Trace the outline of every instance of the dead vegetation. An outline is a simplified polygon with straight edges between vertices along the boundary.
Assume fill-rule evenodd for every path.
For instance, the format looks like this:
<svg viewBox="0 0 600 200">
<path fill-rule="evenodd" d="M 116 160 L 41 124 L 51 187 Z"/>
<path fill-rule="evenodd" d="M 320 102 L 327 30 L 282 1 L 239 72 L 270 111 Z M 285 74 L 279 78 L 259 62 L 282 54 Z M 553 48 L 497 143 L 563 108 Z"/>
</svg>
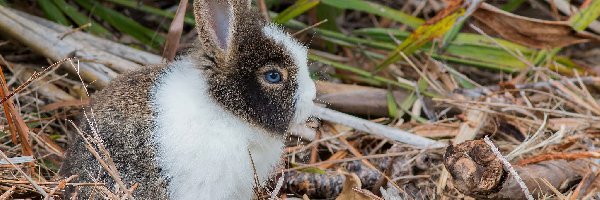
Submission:
<svg viewBox="0 0 600 200">
<path fill-rule="evenodd" d="M 284 154 L 282 167 L 276 170 L 272 184 L 259 193 L 259 199 L 469 199 L 475 198 L 542 199 L 597 199 L 600 191 L 598 168 L 600 124 L 600 84 L 597 41 L 599 31 L 596 19 L 600 13 L 600 3 L 593 1 L 572 1 L 573 5 L 543 1 L 527 6 L 523 5 L 513 14 L 500 11 L 481 1 L 370 1 L 388 13 L 364 9 L 360 0 L 353 1 L 343 9 L 333 9 L 335 1 L 298 1 L 295 7 L 285 3 L 267 8 L 264 1 L 258 0 L 264 15 L 285 26 L 299 38 L 311 46 L 311 69 L 317 78 L 318 95 L 316 102 L 322 104 L 314 113 L 319 118 L 310 122 L 312 127 L 294 130 Z M 0 183 L 1 199 L 21 198 L 60 199 L 64 187 L 92 187 L 108 199 L 126 199 L 141 183 L 119 183 L 119 171 L 111 165 L 109 156 L 98 141 L 88 137 L 90 149 L 102 165 L 119 184 L 119 188 L 105 188 L 102 183 L 79 183 L 76 177 L 57 177 L 68 139 L 80 136 L 71 121 L 81 114 L 89 92 L 100 89 L 120 72 L 160 62 L 159 51 L 131 48 L 143 42 L 122 35 L 117 42 L 84 32 L 86 28 L 68 27 L 31 15 L 30 9 L 14 9 L 0 5 L 0 54 L 3 115 L 0 136 Z M 181 48 L 193 38 L 193 29 L 184 29 Z M 518 16 L 542 11 L 544 21 Z M 327 11 L 344 13 L 329 18 L 318 13 Z M 288 7 L 299 9 L 296 16 L 286 11 Z M 268 11 L 268 9 L 289 15 L 289 19 Z M 320 25 L 308 28 L 300 22 Z M 517 1 L 498 1 L 498 6 Z M 394 12 L 411 13 L 405 16 Z M 185 18 L 176 21 L 185 24 Z"/>
</svg>

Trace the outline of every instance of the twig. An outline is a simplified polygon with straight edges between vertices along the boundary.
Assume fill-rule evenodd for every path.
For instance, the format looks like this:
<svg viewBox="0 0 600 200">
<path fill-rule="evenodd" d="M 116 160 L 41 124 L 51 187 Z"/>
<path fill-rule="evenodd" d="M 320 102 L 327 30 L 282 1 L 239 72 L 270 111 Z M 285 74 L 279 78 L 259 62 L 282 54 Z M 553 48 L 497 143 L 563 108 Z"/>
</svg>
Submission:
<svg viewBox="0 0 600 200">
<path fill-rule="evenodd" d="M 326 108 L 324 108 L 317 106 L 313 106 L 313 115 L 324 120 L 330 121 L 336 123 L 351 127 L 358 130 L 380 136 L 389 138 L 396 141 L 401 142 L 408 144 L 413 145 L 420 148 L 441 148 L 446 146 L 445 143 L 436 141 L 431 139 L 416 135 L 408 132 L 383 125 L 372 122 L 343 113 Z"/>
<path fill-rule="evenodd" d="M 18 157 L 13 157 L 9 159 L 9 161 L 15 164 L 20 164 L 29 162 L 33 162 L 34 160 L 32 156 L 22 156 Z M 9 162 L 4 160 L 0 160 L 0 164 L 9 164 Z"/>
<path fill-rule="evenodd" d="M 311 164 L 317 162 L 318 158 L 318 149 L 319 145 L 313 145 L 311 149 L 309 164 L 310 162 Z M 315 138 L 317 140 L 319 140 L 320 139 L 322 134 L 321 131 L 322 130 L 317 130 L 317 132 Z"/>
<path fill-rule="evenodd" d="M 65 58 L 45 68 L 40 72 L 34 72 L 32 76 L 24 83 L 20 85 L 14 90 L 9 94 L 3 97 L 0 101 L 0 103 L 3 103 L 13 96 L 21 91 L 31 84 L 34 80 L 38 79 L 39 77 L 47 72 L 51 69 L 55 67 L 59 66 L 64 62 L 73 60 L 75 58 Z M 0 58 L 4 63 L 7 67 L 9 65 L 8 64 L 1 55 Z"/>
<path fill-rule="evenodd" d="M 133 193 L 134 190 L 138 188 L 137 187 L 140 185 L 138 183 L 134 183 L 129 189 L 124 189 L 126 190 L 130 193 Z M 121 199 L 121 200 L 125 200 L 129 198 L 129 196 L 128 195 L 124 195 Z"/>
<path fill-rule="evenodd" d="M 123 189 L 126 193 L 126 196 L 131 196 L 131 191 L 128 190 L 126 186 L 123 182 L 118 174 L 118 171 L 114 171 L 112 166 L 111 168 L 102 157 L 94 148 L 88 139 L 82 132 L 73 122 L 69 120 L 69 121 L 83 140 L 85 144 L 86 149 L 93 155 L 100 164 L 108 173 L 115 181 L 119 187 Z"/>
<path fill-rule="evenodd" d="M 508 170 L 519 185 L 526 198 L 529 200 L 534 200 L 533 196 L 530 194 L 529 190 L 526 185 L 516 171 L 508 161 L 502 155 L 498 149 L 486 135 L 484 139 L 484 140 L 486 144 L 488 144 L 493 152 L 499 160 L 501 160 L 506 169 Z"/>
<path fill-rule="evenodd" d="M 67 185 L 65 184 L 69 182 L 73 179 L 79 176 L 77 175 L 72 175 L 66 179 L 59 181 L 59 184 L 53 189 L 50 192 L 44 199 L 45 200 L 49 200 L 54 193 L 58 190 L 64 189 L 63 188 Z"/>
<path fill-rule="evenodd" d="M 277 195 L 278 195 L 282 187 L 283 187 L 285 174 L 284 173 L 282 170 L 281 176 L 278 180 L 276 185 L 272 192 L 270 197 L 269 200 L 274 200 L 278 199 Z"/>
<path fill-rule="evenodd" d="M 61 40 L 65 38 L 67 36 L 76 32 L 78 32 L 86 28 L 91 27 L 92 23 L 90 22 L 88 23 L 87 23 L 79 27 L 68 31 L 64 33 L 59 37 L 60 39 Z"/>
<path fill-rule="evenodd" d="M 250 161 L 251 167 L 252 165 L 254 183 L 256 188 L 259 188 L 261 186 L 260 183 L 256 168 L 256 166 L 251 153 L 250 148 L 247 148 Z"/>
<path fill-rule="evenodd" d="M 9 199 L 14 192 L 16 188 L 16 186 L 12 186 L 11 188 L 6 191 L 0 196 L 0 200 L 4 200 Z"/>
<path fill-rule="evenodd" d="M 71 186 L 105 186 L 105 184 L 103 183 L 66 183 L 66 185 Z M 9 180 L 0 180 L 1 183 L 14 184 L 26 184 L 30 182 L 26 181 L 10 180 Z M 37 182 L 38 185 L 57 185 L 61 184 L 60 180 L 59 182 Z"/>
<path fill-rule="evenodd" d="M 527 165 L 544 161 L 553 160 L 571 160 L 589 158 L 600 158 L 600 151 L 591 151 L 587 152 L 583 152 L 563 153 L 551 153 L 539 155 L 524 159 L 518 161 L 516 165 L 523 166 Z"/>
<path fill-rule="evenodd" d="M 329 160 L 316 163 L 312 164 L 308 164 L 300 166 L 287 169 L 283 171 L 286 172 L 313 167 L 322 165 L 327 164 L 334 164 L 347 162 L 366 159 L 385 158 L 392 157 L 403 156 L 411 154 L 416 154 L 420 152 L 421 151 L 413 150 L 415 151 L 410 151 L 397 153 L 393 153 L 379 154 L 363 156 L 359 156 L 351 158 L 333 160 Z"/>
<path fill-rule="evenodd" d="M 13 167 L 14 168 L 26 178 L 29 182 L 40 194 L 46 198 L 48 195 L 33 179 L 29 176 L 19 167 L 14 164 L 15 163 L 10 162 L 10 160 L 2 150 L 0 150 L 0 155 L 2 158 L 3 159 L 10 163 Z"/>
<path fill-rule="evenodd" d="M 265 2 L 265 0 L 257 0 L 257 3 L 262 15 L 265 20 L 270 21 L 271 19 L 269 15 L 269 11 Z"/>
<path fill-rule="evenodd" d="M 3 104 L 6 118 L 12 120 L 7 120 L 10 124 L 10 122 L 14 123 L 14 129 L 11 129 L 11 131 L 17 131 L 11 133 L 13 138 L 14 143 L 14 136 L 18 134 L 22 148 L 23 156 L 33 156 L 33 151 L 28 139 L 29 128 L 28 128 L 19 112 L 16 109 L 13 101 L 6 101 L 15 93 L 9 94 L 9 92 L 5 77 L 3 72 L 0 68 L 0 84 L 1 88 L 0 95 L 3 97 L 1 103 Z M 7 67 L 8 64 L 0 54 L 0 59 L 4 62 Z M 29 163 L 29 167 L 33 170 L 33 165 Z"/>
<path fill-rule="evenodd" d="M 471 101 L 457 100 L 445 99 L 433 98 L 434 101 L 440 101 L 453 104 L 457 106 L 466 107 L 470 106 L 467 104 L 481 105 L 485 105 L 497 107 L 509 107 L 535 111 L 548 113 L 560 116 L 567 116 L 593 120 L 600 120 L 600 117 L 596 116 L 592 116 L 576 113 L 569 112 L 560 110 L 556 110 L 544 108 L 530 108 L 530 107 L 513 104 L 486 102 Z"/>
<path fill-rule="evenodd" d="M 464 95 L 471 97 L 479 97 L 485 95 L 485 92 L 490 91 L 498 91 L 502 89 L 500 86 L 492 86 L 488 87 L 471 89 L 466 89 L 458 90 L 458 92 Z M 544 81 L 542 82 L 538 82 L 519 85 L 515 85 L 515 89 L 533 89 L 552 88 L 552 81 Z M 560 83 L 568 83 L 566 82 L 572 83 L 581 81 L 581 83 L 588 84 L 600 84 L 600 77 L 594 77 L 590 76 L 588 77 L 574 78 L 566 79 L 558 81 Z"/>
<path fill-rule="evenodd" d="M 292 36 L 295 36 L 304 32 L 320 25 L 328 21 L 329 20 L 325 19 L 312 25 L 302 29 L 292 34 Z"/>
</svg>

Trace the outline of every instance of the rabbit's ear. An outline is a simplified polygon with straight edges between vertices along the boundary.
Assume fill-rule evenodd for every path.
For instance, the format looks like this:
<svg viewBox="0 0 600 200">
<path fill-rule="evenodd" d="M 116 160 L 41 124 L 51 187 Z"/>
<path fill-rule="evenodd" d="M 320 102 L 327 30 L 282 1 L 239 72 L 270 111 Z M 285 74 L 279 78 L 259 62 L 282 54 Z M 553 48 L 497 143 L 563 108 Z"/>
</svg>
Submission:
<svg viewBox="0 0 600 200">
<path fill-rule="evenodd" d="M 216 51 L 223 54 L 228 54 L 236 29 L 236 19 L 240 13 L 241 9 L 248 9 L 250 6 L 250 0 L 196 0 L 194 3 L 194 13 L 200 40 L 202 46 L 205 50 Z"/>
</svg>

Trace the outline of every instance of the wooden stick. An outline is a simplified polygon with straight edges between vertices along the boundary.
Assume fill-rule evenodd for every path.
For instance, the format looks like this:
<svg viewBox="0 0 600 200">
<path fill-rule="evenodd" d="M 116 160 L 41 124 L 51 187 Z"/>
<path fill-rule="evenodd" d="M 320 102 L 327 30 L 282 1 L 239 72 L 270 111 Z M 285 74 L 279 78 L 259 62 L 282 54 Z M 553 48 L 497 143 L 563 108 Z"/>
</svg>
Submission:
<svg viewBox="0 0 600 200">
<path fill-rule="evenodd" d="M 2 150 L 0 150 L 0 155 L 2 158 L 3 159 L 10 163 L 14 168 L 26 178 L 29 182 L 42 196 L 47 197 L 48 195 L 36 182 L 21 169 L 17 166 L 14 163 L 10 162 L 10 158 L 7 157 Z"/>
<path fill-rule="evenodd" d="M 111 69 L 102 64 L 87 62 L 80 65 L 80 73 L 85 80 L 92 83 L 95 87 L 101 88 L 108 84 L 110 79 L 116 77 L 117 73 L 113 69 L 119 69 L 116 71 L 124 71 L 136 68 L 137 64 L 99 50 L 68 37 L 63 40 L 60 39 L 60 34 L 52 30 L 20 16 L 7 7 L 0 6 L 0 29 L 4 33 L 28 46 L 34 51 L 55 61 L 58 61 L 68 57 L 76 56 L 89 61 L 101 60 L 111 67 Z M 68 65 L 63 65 L 63 67 L 73 73 L 78 70 Z"/>
<path fill-rule="evenodd" d="M 313 106 L 313 115 L 324 120 L 340 124 L 351 127 L 357 130 L 388 138 L 396 141 L 408 144 L 413 145 L 420 148 L 441 148 L 447 146 L 447 144 L 440 142 L 404 131 L 383 125 L 379 124 L 330 109 L 317 106 Z"/>
</svg>

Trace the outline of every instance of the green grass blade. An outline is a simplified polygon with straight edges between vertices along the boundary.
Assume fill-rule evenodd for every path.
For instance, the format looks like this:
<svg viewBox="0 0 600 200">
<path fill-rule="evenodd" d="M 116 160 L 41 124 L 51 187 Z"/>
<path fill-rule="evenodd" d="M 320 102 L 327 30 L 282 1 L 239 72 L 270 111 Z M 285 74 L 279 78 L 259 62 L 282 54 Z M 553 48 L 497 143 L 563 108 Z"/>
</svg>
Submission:
<svg viewBox="0 0 600 200">
<path fill-rule="evenodd" d="M 348 71 L 353 73 L 373 80 L 379 82 L 395 86 L 412 91 L 415 89 L 412 85 L 396 81 L 383 77 L 372 74 L 372 73 L 362 69 L 333 61 L 327 59 L 313 54 L 308 55 L 309 60 L 316 61 L 324 64 L 329 65 L 337 69 Z M 439 95 L 431 92 L 425 91 L 419 91 L 424 95 L 432 97 L 439 97 Z"/>
<path fill-rule="evenodd" d="M 387 94 L 387 101 L 388 113 L 390 117 L 394 118 L 398 118 L 398 106 L 395 100 L 395 98 L 392 91 L 390 89 Z"/>
<path fill-rule="evenodd" d="M 287 8 L 274 18 L 273 21 L 275 23 L 281 24 L 302 14 L 312 8 L 313 8 L 319 4 L 319 0 L 298 0 L 291 6 Z"/>
<path fill-rule="evenodd" d="M 318 26 L 321 29 L 336 32 L 340 32 L 336 22 L 336 18 L 342 14 L 343 10 L 324 4 L 319 4 L 316 8 L 317 21 L 321 22 L 322 21 L 326 20 L 327 21 Z M 335 52 L 336 48 L 336 45 L 330 42 L 326 41 L 325 40 L 325 45 L 326 49 L 330 52 Z"/>
<path fill-rule="evenodd" d="M 391 52 L 389 53 L 388 58 L 376 67 L 376 72 L 384 69 L 391 64 L 397 62 L 401 57 L 401 52 L 409 56 L 424 45 L 428 43 L 435 38 L 444 35 L 447 31 L 451 29 L 453 25 L 459 17 L 463 15 L 464 11 L 462 10 L 449 15 L 433 24 L 427 24 L 423 25 L 418 28 L 405 40 L 399 45 Z"/>
<path fill-rule="evenodd" d="M 502 6 L 501 7 L 502 10 L 509 12 L 511 12 L 519 8 L 522 4 L 526 2 L 526 0 L 511 0 Z"/>
<path fill-rule="evenodd" d="M 584 30 L 593 22 L 600 16 L 600 1 L 596 0 L 590 2 L 592 3 L 578 13 L 572 16 L 569 21 L 572 28 L 577 31 L 582 31 Z"/>
<path fill-rule="evenodd" d="M 459 33 L 455 39 L 449 44 L 454 45 L 467 45 L 478 46 L 488 48 L 503 49 L 497 46 L 498 43 L 503 46 L 512 51 L 519 51 L 527 55 L 535 52 L 534 50 L 518 44 L 510 42 L 510 41 L 498 38 L 492 38 L 493 42 L 489 37 L 477 34 L 467 33 Z M 386 42 L 390 43 L 394 41 L 390 37 L 390 35 L 394 36 L 397 40 L 405 40 L 411 34 L 408 32 L 395 29 L 377 28 L 364 28 L 353 31 L 353 33 L 361 36 L 365 36 L 371 38 L 380 42 Z"/>
<path fill-rule="evenodd" d="M 89 0 L 75 0 L 78 4 L 107 22 L 112 26 L 121 32 L 129 35 L 133 37 L 141 42 L 150 46 L 154 48 L 160 48 L 164 44 L 165 40 L 163 36 L 158 34 L 154 31 L 145 27 L 137 22 L 122 14 L 118 12 L 103 6 L 96 2 L 92 2 Z"/>
<path fill-rule="evenodd" d="M 170 19 L 174 19 L 175 12 L 171 12 L 166 10 L 161 9 L 150 6 L 145 5 L 142 3 L 137 1 L 125 0 L 104 0 L 115 4 L 131 8 L 148 13 L 165 17 Z M 195 25 L 195 21 L 192 15 L 186 15 L 184 19 L 184 23 L 190 25 Z"/>
<path fill-rule="evenodd" d="M 39 6 L 45 14 L 45 16 L 49 19 L 58 23 L 66 26 L 70 26 L 72 24 L 71 23 L 57 6 L 50 1 L 46 0 L 38 0 L 37 2 Z"/>
<path fill-rule="evenodd" d="M 398 117 L 399 118 L 403 117 L 406 113 L 405 111 L 406 111 L 412 107 L 417 99 L 416 92 L 412 92 L 409 96 L 405 97 L 405 99 L 401 102 L 399 106 Z"/>
<path fill-rule="evenodd" d="M 424 23 L 424 20 L 394 9 L 392 8 L 375 3 L 362 0 L 321 0 L 322 3 L 325 4 L 342 9 L 350 9 L 370 13 L 378 16 L 385 17 L 390 19 L 407 25 L 413 28 L 419 27 L 420 25 Z"/>
<path fill-rule="evenodd" d="M 97 22 L 93 20 L 87 16 L 79 12 L 78 9 L 62 0 L 52 0 L 53 3 L 74 22 L 79 26 L 83 26 L 89 23 L 91 23 L 91 25 L 87 30 L 92 33 L 101 36 L 106 37 L 111 36 L 111 34 L 107 29 L 103 27 Z"/>
</svg>

